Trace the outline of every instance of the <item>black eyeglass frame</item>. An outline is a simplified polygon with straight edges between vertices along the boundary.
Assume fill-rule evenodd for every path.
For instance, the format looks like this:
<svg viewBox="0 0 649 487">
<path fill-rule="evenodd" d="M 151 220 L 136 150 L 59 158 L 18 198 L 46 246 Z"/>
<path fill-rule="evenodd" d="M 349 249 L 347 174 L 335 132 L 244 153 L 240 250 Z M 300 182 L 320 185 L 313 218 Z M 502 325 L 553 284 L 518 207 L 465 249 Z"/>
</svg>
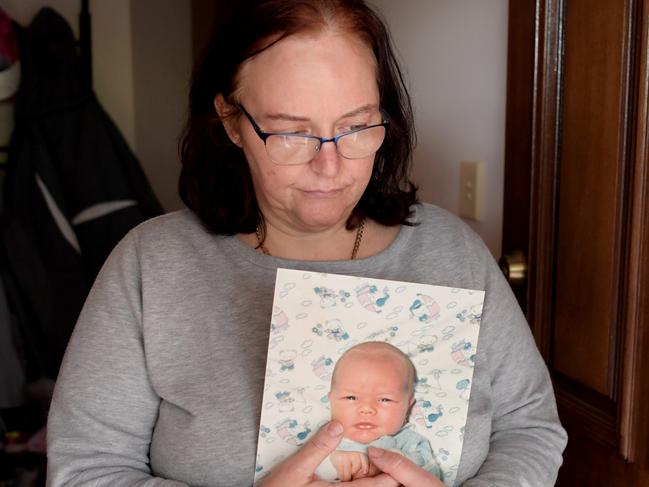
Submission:
<svg viewBox="0 0 649 487">
<path fill-rule="evenodd" d="M 288 132 L 264 132 L 242 104 L 236 105 L 250 122 L 256 133 L 266 146 L 266 140 L 271 136 L 281 136 L 302 137 L 316 140 L 320 143 L 316 149 L 316 153 L 320 151 L 322 144 L 329 142 L 333 142 L 339 154 L 346 159 L 351 159 L 344 156 L 338 149 L 338 141 L 343 137 L 354 133 L 381 126 L 385 127 L 387 134 L 387 129 L 390 123 L 389 115 L 383 109 L 379 109 L 381 115 L 383 119 L 380 123 L 371 125 L 339 134 L 332 137 L 321 137 L 313 135 L 307 135 Z M 279 163 L 273 160 L 274 163 L 280 165 L 295 165 L 306 164 L 311 161 L 295 164 L 285 164 Z"/>
</svg>

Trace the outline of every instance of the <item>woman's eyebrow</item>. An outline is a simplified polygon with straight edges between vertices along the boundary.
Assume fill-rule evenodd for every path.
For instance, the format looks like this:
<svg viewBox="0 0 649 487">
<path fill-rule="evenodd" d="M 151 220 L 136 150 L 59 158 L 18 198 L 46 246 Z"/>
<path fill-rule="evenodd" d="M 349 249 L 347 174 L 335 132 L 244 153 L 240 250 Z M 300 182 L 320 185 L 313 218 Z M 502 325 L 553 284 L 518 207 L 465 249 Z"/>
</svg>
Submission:
<svg viewBox="0 0 649 487">
<path fill-rule="evenodd" d="M 343 115 L 339 118 L 342 119 L 347 118 L 355 116 L 359 114 L 371 112 L 379 108 L 376 104 L 367 104 Z"/>
<path fill-rule="evenodd" d="M 283 113 L 271 113 L 262 117 L 268 120 L 283 120 L 288 121 L 307 122 L 311 120 L 306 117 L 302 117 Z"/>
<path fill-rule="evenodd" d="M 307 117 L 300 116 L 279 112 L 277 113 L 270 113 L 263 116 L 264 119 L 274 121 L 279 120 L 284 121 L 305 122 L 309 122 L 311 119 Z M 378 106 L 375 104 L 368 104 L 362 106 L 339 117 L 339 120 L 355 116 L 359 114 L 370 112 L 376 110 Z"/>
</svg>

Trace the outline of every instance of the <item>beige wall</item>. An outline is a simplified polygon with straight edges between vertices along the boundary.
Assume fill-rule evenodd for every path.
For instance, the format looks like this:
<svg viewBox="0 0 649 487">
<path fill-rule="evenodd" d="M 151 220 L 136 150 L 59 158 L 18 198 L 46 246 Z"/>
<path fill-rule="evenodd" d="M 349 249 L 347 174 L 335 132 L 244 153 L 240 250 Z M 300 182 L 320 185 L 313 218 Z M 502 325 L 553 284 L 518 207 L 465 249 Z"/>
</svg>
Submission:
<svg viewBox="0 0 649 487">
<path fill-rule="evenodd" d="M 180 166 L 178 154 L 178 140 L 185 121 L 189 81 L 192 64 L 191 8 L 189 0 L 132 0 L 131 11 L 133 38 L 133 73 L 135 100 L 135 140 L 138 154 L 149 179 L 165 209 L 170 210 L 182 207 L 177 189 Z"/>
<path fill-rule="evenodd" d="M 131 148 L 139 156 L 136 140 L 135 125 L 135 99 L 133 57 L 133 34 L 130 4 L 132 0 L 91 0 L 90 4 L 92 28 L 92 42 L 93 86 L 99 101 L 118 127 Z M 76 1 L 78 9 L 81 2 Z"/>
<path fill-rule="evenodd" d="M 466 221 L 481 235 L 496 258 L 500 255 L 502 224 L 507 38 L 508 0 L 369 0 L 382 11 L 391 29 L 411 91 L 419 140 L 415 155 L 415 178 L 420 187 L 422 199 L 457 213 L 459 206 L 459 163 L 463 160 L 485 161 L 485 175 L 481 221 Z"/>
<path fill-rule="evenodd" d="M 167 211 L 183 206 L 177 194 L 176 183 L 180 168 L 176 144 L 184 121 L 187 95 L 187 82 L 191 68 L 191 13 L 189 0 L 91 0 L 93 56 L 93 85 L 100 102 L 136 154 L 157 196 Z M 21 24 L 27 25 L 42 6 L 49 5 L 65 17 L 77 36 L 80 0 L 0 0 L 0 8 Z"/>
</svg>

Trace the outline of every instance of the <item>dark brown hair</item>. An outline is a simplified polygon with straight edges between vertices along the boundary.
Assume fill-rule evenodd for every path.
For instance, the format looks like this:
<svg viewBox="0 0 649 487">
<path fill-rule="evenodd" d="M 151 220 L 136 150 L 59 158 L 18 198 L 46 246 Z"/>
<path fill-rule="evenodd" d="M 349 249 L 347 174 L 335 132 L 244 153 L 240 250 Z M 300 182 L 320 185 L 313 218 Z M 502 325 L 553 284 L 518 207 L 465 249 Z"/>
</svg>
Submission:
<svg viewBox="0 0 649 487">
<path fill-rule="evenodd" d="M 416 189 L 409 178 L 415 136 L 410 98 L 392 48 L 388 31 L 379 16 L 361 0 L 241 0 L 232 6 L 232 10 L 217 27 L 200 63 L 195 68 L 191 85 L 189 115 L 181 143 L 182 168 L 178 190 L 184 203 L 196 213 L 209 230 L 218 234 L 252 233 L 259 224 L 263 229 L 263 217 L 258 206 L 248 165 L 242 150 L 231 142 L 214 107 L 214 96 L 221 94 L 230 102 L 236 87 L 236 77 L 243 62 L 284 37 L 308 31 L 315 31 L 331 26 L 358 35 L 371 49 L 377 61 L 377 78 L 381 107 L 389 114 L 391 121 L 384 143 L 377 153 L 370 182 L 347 222 L 348 230 L 357 227 L 363 218 L 368 217 L 384 225 L 407 224 L 411 205 L 417 201 Z"/>
</svg>

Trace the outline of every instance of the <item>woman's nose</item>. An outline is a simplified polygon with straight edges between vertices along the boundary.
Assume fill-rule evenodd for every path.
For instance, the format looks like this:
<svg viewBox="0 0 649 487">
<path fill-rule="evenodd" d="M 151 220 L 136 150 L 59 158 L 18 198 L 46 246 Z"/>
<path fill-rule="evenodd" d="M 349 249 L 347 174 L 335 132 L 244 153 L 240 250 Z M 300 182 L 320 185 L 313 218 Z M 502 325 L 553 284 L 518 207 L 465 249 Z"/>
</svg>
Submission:
<svg viewBox="0 0 649 487">
<path fill-rule="evenodd" d="M 334 176 L 339 172 L 342 162 L 342 156 L 340 155 L 334 142 L 330 141 L 331 142 L 326 142 L 321 145 L 319 150 L 310 163 L 313 171 L 321 175 L 330 177 Z"/>
</svg>

